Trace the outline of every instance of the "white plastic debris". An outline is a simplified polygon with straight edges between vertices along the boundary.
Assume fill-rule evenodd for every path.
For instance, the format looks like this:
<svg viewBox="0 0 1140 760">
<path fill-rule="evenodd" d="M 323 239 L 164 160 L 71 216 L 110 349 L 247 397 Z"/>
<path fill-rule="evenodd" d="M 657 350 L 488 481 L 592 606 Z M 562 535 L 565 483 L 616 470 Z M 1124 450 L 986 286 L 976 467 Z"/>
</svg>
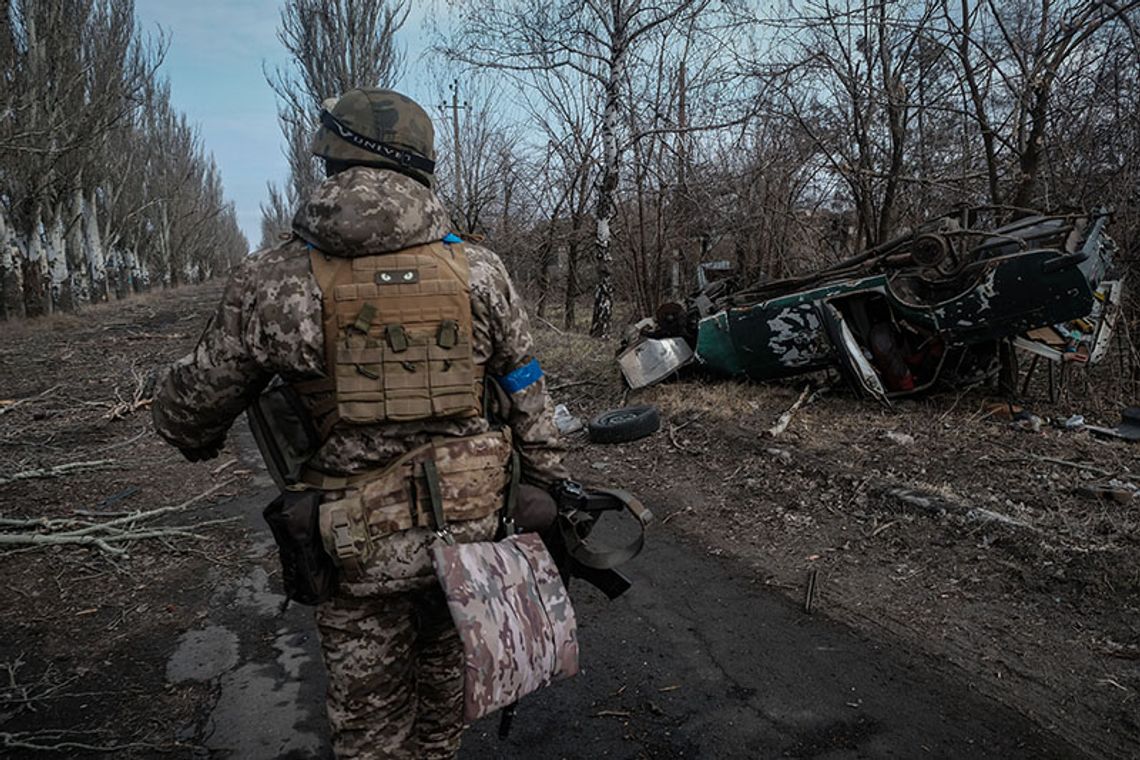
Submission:
<svg viewBox="0 0 1140 760">
<path fill-rule="evenodd" d="M 906 433 L 890 431 L 883 434 L 884 438 L 902 446 L 906 446 L 913 445 L 915 441 L 914 437 Z"/>
<path fill-rule="evenodd" d="M 554 410 L 554 422 L 559 431 L 563 434 L 567 434 L 579 431 L 583 428 L 581 420 L 571 414 L 568 409 L 564 404 L 557 404 Z"/>
</svg>

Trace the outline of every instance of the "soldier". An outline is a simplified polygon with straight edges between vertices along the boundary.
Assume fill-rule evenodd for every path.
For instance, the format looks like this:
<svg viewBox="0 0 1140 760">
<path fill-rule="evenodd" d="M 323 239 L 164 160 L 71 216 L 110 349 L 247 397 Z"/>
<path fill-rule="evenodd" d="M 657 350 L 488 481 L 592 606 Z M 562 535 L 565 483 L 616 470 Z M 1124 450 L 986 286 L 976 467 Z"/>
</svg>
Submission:
<svg viewBox="0 0 1140 760">
<path fill-rule="evenodd" d="M 152 409 L 158 432 L 193 462 L 217 456 L 232 423 L 276 375 L 298 392 L 320 433 L 319 448 L 308 460 L 302 481 L 321 493 L 322 537 L 340 563 L 341 577 L 336 596 L 316 609 L 322 649 L 329 676 L 328 709 L 336 754 L 342 758 L 446 758 L 457 754 L 462 726 L 462 650 L 431 567 L 429 547 L 446 534 L 458 541 L 489 540 L 497 531 L 513 441 L 524 481 L 547 487 L 566 477 L 549 397 L 534 353 L 527 316 L 501 260 L 491 251 L 450 234 L 446 211 L 432 189 L 434 164 L 433 127 L 423 108 L 392 90 L 363 87 L 325 104 L 312 152 L 324 159 L 328 177 L 298 211 L 289 240 L 252 256 L 232 273 L 219 308 L 192 353 L 175 363 L 161 381 Z M 494 377 L 504 392 L 508 430 L 496 433 L 482 412 L 483 375 Z"/>
</svg>

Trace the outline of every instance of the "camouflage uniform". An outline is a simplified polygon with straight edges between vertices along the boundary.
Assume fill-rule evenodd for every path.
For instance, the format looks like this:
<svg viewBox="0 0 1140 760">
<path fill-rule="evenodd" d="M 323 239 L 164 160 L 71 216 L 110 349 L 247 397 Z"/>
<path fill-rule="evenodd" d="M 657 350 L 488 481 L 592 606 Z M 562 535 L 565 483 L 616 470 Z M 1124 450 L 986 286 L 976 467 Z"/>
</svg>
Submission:
<svg viewBox="0 0 1140 760">
<path fill-rule="evenodd" d="M 293 222 L 299 235 L 277 247 L 255 254 L 232 274 L 218 310 L 191 354 L 176 362 L 160 384 L 152 410 L 159 434 L 183 450 L 208 450 L 220 444 L 230 426 L 275 374 L 295 383 L 325 374 L 320 290 L 310 271 L 310 244 L 333 256 L 375 255 L 439 240 L 448 233 L 447 214 L 432 190 L 402 174 L 372 167 L 353 167 L 323 182 Z M 381 539 L 362 579 L 342 584 L 336 599 L 317 608 L 322 647 L 330 678 L 328 707 L 339 757 L 451 757 L 457 751 L 461 729 L 462 653 L 433 573 L 429 550 L 436 538 L 430 530 L 416 527 Z M 534 359 L 526 313 L 500 259 L 487 248 L 466 244 L 471 273 L 474 358 L 492 376 L 504 376 Z M 470 436 L 489 430 L 486 419 L 476 417 L 364 425 L 338 425 L 310 462 L 321 470 L 346 475 L 381 468 L 435 436 Z M 522 459 L 524 479 L 543 484 L 566 477 L 549 399 L 542 379 L 511 395 L 507 421 Z M 496 515 L 451 525 L 458 541 L 487 540 L 495 535 Z"/>
</svg>

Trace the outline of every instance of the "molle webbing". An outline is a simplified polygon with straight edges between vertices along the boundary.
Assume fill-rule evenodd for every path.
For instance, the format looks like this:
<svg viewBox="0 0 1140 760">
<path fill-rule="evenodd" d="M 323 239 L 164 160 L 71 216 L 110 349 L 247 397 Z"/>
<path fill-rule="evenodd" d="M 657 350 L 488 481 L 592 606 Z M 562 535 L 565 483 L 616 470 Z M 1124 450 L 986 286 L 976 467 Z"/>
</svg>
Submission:
<svg viewBox="0 0 1140 760">
<path fill-rule="evenodd" d="M 517 470 L 512 469 L 512 439 L 508 428 L 462 438 L 437 438 L 410 451 L 382 470 L 365 473 L 345 479 L 310 473 L 308 481 L 321 490 L 340 491 L 335 500 L 325 501 L 320 508 L 320 529 L 327 551 L 345 571 L 350 580 L 356 578 L 369 561 L 376 541 L 394 533 L 417 527 L 448 533 L 447 524 L 480 519 L 497 512 L 513 494 Z"/>
<path fill-rule="evenodd" d="M 482 368 L 474 363 L 468 262 L 462 245 L 437 242 L 379 255 L 351 258 L 330 257 L 316 250 L 311 253 L 312 271 L 322 292 L 326 368 L 335 383 L 336 419 L 358 424 L 476 416 L 481 413 Z"/>
</svg>

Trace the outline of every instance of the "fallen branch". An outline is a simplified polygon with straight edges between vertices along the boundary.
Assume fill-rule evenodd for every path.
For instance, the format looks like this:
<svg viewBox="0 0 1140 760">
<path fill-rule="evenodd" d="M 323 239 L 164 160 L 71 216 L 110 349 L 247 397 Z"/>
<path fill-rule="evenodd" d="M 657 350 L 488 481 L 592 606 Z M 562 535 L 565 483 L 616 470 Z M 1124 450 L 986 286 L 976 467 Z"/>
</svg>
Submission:
<svg viewBox="0 0 1140 760">
<path fill-rule="evenodd" d="M 152 395 L 154 384 L 154 376 L 148 373 L 144 373 L 132 368 L 131 372 L 135 380 L 135 387 L 131 401 L 125 401 L 116 393 L 118 401 L 105 416 L 105 419 L 112 420 L 122 419 L 140 409 L 149 408 L 153 401 Z"/>
<path fill-rule="evenodd" d="M 56 385 L 34 396 L 28 397 L 14 401 L 10 403 L 6 403 L 0 410 L 0 416 L 2 416 L 23 405 L 23 404 L 43 398 L 47 396 L 60 388 L 60 386 Z"/>
<path fill-rule="evenodd" d="M 127 557 L 127 549 L 116 544 L 149 539 L 184 538 L 204 541 L 207 537 L 197 532 L 204 528 L 239 521 L 240 517 L 209 520 L 187 525 L 136 527 L 138 523 L 163 515 L 184 510 L 232 483 L 232 477 L 177 505 L 126 514 L 104 522 L 94 522 L 87 520 L 33 518 L 29 519 L 0 517 L 0 527 L 39 528 L 41 532 L 0 532 L 0 546 L 19 546 L 33 549 L 46 546 L 61 545 L 92 546 L 107 554 L 118 557 Z"/>
<path fill-rule="evenodd" d="M 676 433 L 694 423 L 701 417 L 703 413 L 699 413 L 683 423 L 675 426 L 670 424 L 668 428 L 668 436 L 670 441 L 674 447 L 681 451 L 693 454 L 697 453 L 679 443 L 676 437 Z"/>
<path fill-rule="evenodd" d="M 539 316 L 534 317 L 539 321 L 543 323 L 551 329 L 558 335 L 564 335 L 565 333 L 560 329 L 544 318 Z"/>
<path fill-rule="evenodd" d="M 161 515 L 183 510 L 209 496 L 232 483 L 234 478 L 230 478 L 191 498 L 177 505 L 159 508 L 143 512 L 137 512 L 95 526 L 96 529 L 104 529 L 125 524 L 132 524 L 141 520 L 146 520 Z M 93 532 L 91 528 L 79 532 L 80 535 Z"/>
<path fill-rule="evenodd" d="M 185 333 L 172 333 L 168 334 L 164 333 L 142 332 L 129 332 L 124 337 L 128 340 L 182 340 L 191 337 Z"/>
<path fill-rule="evenodd" d="M 598 385 L 599 383 L 593 380 L 583 380 L 561 384 L 548 388 L 548 392 L 554 392 L 584 385 Z"/>
<path fill-rule="evenodd" d="M 95 450 L 93 453 L 100 453 L 128 446 L 136 442 L 150 433 L 151 429 L 145 429 L 136 435 L 126 440 L 113 443 Z"/>
<path fill-rule="evenodd" d="M 970 521 L 991 523 L 1036 532 L 1040 531 L 1035 526 L 1007 515 L 983 508 L 965 505 L 951 500 L 939 494 L 899 487 L 892 487 L 881 491 L 882 495 L 908 506 L 939 517 L 950 513 Z"/>
<path fill-rule="evenodd" d="M 668 436 L 671 443 L 676 449 L 682 451 L 686 450 L 677 440 L 675 436 L 677 429 L 671 425 L 670 425 L 668 429 Z"/>
<path fill-rule="evenodd" d="M 609 717 L 628 718 L 632 717 L 632 713 L 626 711 L 616 710 L 603 710 L 598 712 L 594 713 L 594 717 Z"/>
<path fill-rule="evenodd" d="M 1015 449 L 1016 453 L 1023 458 L 1040 462 L 1082 470 L 1106 477 L 1140 481 L 1140 475 L 1136 475 L 1128 473 L 1117 473 L 1090 465 L 1052 457 L 1039 456 Z"/>
<path fill-rule="evenodd" d="M 76 462 L 44 468 L 21 471 L 4 477 L 0 477 L 0 486 L 23 480 L 54 478 L 78 472 L 103 470 L 111 468 L 115 465 L 115 460 L 95 460 L 97 461 Z"/>
<path fill-rule="evenodd" d="M 809 396 L 810 385 L 806 385 L 796 401 L 790 408 L 780 415 L 775 425 L 767 430 L 766 433 L 769 437 L 776 437 L 785 432 L 788 426 L 798 410 L 813 403 L 817 396 L 821 393 L 822 389 L 816 391 Z"/>
<path fill-rule="evenodd" d="M 101 753 L 111 753 L 124 751 L 130 749 L 147 749 L 164 752 L 169 752 L 169 748 L 145 742 L 130 742 L 118 744 L 96 745 L 68 740 L 56 741 L 63 738 L 60 732 L 18 733 L 0 732 L 0 748 L 15 748 L 43 752 L 61 752 L 67 750 L 82 750 Z M 36 739 L 43 741 L 51 741 L 55 743 L 36 743 Z"/>
</svg>

